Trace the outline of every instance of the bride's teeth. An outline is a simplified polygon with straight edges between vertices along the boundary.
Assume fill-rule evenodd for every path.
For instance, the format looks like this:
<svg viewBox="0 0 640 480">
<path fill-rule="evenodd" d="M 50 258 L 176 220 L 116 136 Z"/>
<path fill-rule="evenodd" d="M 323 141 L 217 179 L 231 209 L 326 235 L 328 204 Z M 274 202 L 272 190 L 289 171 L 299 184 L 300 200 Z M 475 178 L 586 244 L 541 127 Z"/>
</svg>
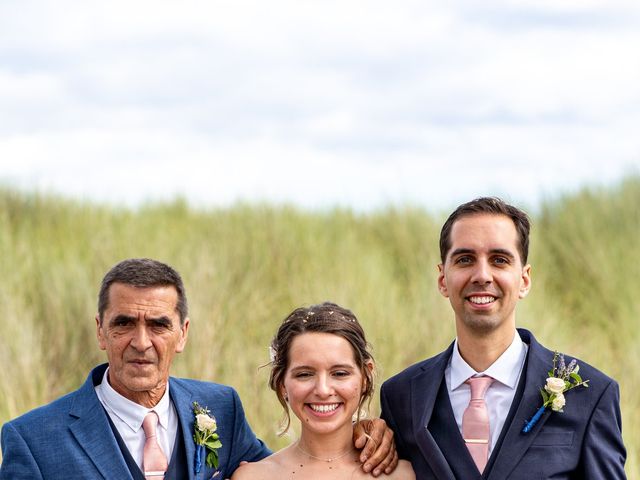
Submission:
<svg viewBox="0 0 640 480">
<path fill-rule="evenodd" d="M 310 407 L 315 411 L 322 413 L 326 413 L 335 410 L 338 406 L 338 404 L 334 404 L 326 405 L 327 404 L 320 405 L 310 404 Z"/>
<path fill-rule="evenodd" d="M 484 296 L 480 297 L 470 297 L 469 299 L 472 303 L 479 304 L 486 304 L 490 303 L 494 301 L 494 298 L 490 296 Z"/>
</svg>

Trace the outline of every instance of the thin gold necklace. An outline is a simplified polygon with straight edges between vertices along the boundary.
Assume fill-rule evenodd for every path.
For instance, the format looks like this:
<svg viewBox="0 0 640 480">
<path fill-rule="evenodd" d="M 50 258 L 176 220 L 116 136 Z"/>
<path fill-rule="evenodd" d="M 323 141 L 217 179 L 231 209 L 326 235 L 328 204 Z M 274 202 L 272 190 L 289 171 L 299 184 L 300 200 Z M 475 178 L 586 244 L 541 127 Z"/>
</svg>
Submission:
<svg viewBox="0 0 640 480">
<path fill-rule="evenodd" d="M 346 451 L 334 457 L 328 458 L 324 458 L 315 456 L 306 451 L 300 446 L 300 442 L 298 440 L 296 443 L 296 448 L 300 450 L 304 454 L 311 458 L 325 462 L 330 463 L 334 461 L 342 458 L 354 451 L 354 447 L 352 446 Z"/>
</svg>

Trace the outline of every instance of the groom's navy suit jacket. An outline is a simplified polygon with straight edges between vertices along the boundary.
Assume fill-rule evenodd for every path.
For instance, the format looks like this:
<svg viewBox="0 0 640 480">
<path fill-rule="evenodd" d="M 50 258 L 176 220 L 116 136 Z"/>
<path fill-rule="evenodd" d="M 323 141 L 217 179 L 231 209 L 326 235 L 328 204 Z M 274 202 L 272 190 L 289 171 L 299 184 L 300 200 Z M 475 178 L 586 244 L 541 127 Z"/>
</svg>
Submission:
<svg viewBox="0 0 640 480">
<path fill-rule="evenodd" d="M 134 478 L 120 449 L 107 415 L 95 393 L 94 386 L 102 380 L 107 364 L 94 368 L 81 388 L 45 406 L 36 409 L 4 425 L 1 439 L 3 459 L 0 469 L 0 480 L 43 479 L 79 480 L 96 479 L 130 480 Z M 206 466 L 203 458 L 201 473 L 195 475 L 195 444 L 193 438 L 194 416 L 191 405 L 195 400 L 202 406 L 207 406 L 215 417 L 222 446 L 219 450 L 219 473 L 214 479 L 221 480 L 229 478 L 241 460 L 256 461 L 271 453 L 261 441 L 257 439 L 247 423 L 241 403 L 236 392 L 229 386 L 171 377 L 169 381 L 170 396 L 178 414 L 180 426 L 177 435 L 182 436 L 186 460 L 183 471 L 176 474 L 174 478 L 191 480 L 210 479 L 216 471 Z"/>
<path fill-rule="evenodd" d="M 616 480 L 625 478 L 624 467 L 626 453 L 621 434 L 621 416 L 619 406 L 619 389 L 616 382 L 589 365 L 579 361 L 580 374 L 584 380 L 589 380 L 589 388 L 579 387 L 566 393 L 566 405 L 563 413 L 547 410 L 529 433 L 522 433 L 522 428 L 542 404 L 540 388 L 544 386 L 551 366 L 554 353 L 540 345 L 529 331 L 518 329 L 520 336 L 529 347 L 524 370 L 510 412 L 482 477 L 478 472 L 464 444 L 453 415 L 443 375 L 452 353 L 453 344 L 443 353 L 410 367 L 384 383 L 381 390 L 382 416 L 394 431 L 399 456 L 411 461 L 418 479 L 459 480 L 487 479 L 492 480 L 534 480 L 547 479 Z"/>
</svg>

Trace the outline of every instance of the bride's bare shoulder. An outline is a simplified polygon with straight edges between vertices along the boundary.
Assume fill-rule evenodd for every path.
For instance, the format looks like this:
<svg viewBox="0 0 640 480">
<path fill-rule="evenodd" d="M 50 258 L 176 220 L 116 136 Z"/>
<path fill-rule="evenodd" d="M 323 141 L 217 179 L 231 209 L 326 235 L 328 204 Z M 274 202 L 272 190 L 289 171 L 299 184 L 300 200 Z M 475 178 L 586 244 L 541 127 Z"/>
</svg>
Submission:
<svg viewBox="0 0 640 480">
<path fill-rule="evenodd" d="M 391 475 L 378 477 L 383 479 L 387 478 L 390 480 L 415 480 L 416 477 L 410 462 L 403 460 L 399 460 L 398 466 Z"/>
<path fill-rule="evenodd" d="M 258 462 L 246 463 L 237 468 L 231 478 L 231 480 L 258 480 L 270 478 L 273 468 L 272 462 L 270 462 L 268 457 Z"/>
<path fill-rule="evenodd" d="M 246 463 L 238 467 L 232 476 L 230 480 L 270 480 L 278 477 L 284 467 L 285 456 L 283 456 L 282 451 L 273 454 L 257 462 Z"/>
<path fill-rule="evenodd" d="M 388 475 L 384 473 L 375 478 L 370 474 L 365 473 L 362 469 L 358 468 L 357 473 L 351 477 L 363 480 L 415 480 L 416 477 L 410 462 L 403 460 L 399 460 L 397 467 L 392 473 Z"/>
</svg>

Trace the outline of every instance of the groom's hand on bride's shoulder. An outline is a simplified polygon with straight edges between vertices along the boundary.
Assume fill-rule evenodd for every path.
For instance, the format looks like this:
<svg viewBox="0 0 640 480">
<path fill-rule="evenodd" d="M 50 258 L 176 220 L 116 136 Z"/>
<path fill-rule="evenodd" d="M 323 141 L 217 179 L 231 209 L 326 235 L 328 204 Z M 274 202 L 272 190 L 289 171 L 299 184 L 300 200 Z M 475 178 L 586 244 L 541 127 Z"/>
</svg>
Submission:
<svg viewBox="0 0 640 480">
<path fill-rule="evenodd" d="M 354 430 L 354 443 L 355 447 L 362 450 L 360 454 L 360 460 L 363 470 L 368 473 L 371 472 L 374 477 L 376 477 L 383 473 L 390 474 L 397 467 L 398 459 L 393 437 L 393 432 L 386 424 L 384 420 L 377 418 L 362 420 L 356 423 Z"/>
</svg>

